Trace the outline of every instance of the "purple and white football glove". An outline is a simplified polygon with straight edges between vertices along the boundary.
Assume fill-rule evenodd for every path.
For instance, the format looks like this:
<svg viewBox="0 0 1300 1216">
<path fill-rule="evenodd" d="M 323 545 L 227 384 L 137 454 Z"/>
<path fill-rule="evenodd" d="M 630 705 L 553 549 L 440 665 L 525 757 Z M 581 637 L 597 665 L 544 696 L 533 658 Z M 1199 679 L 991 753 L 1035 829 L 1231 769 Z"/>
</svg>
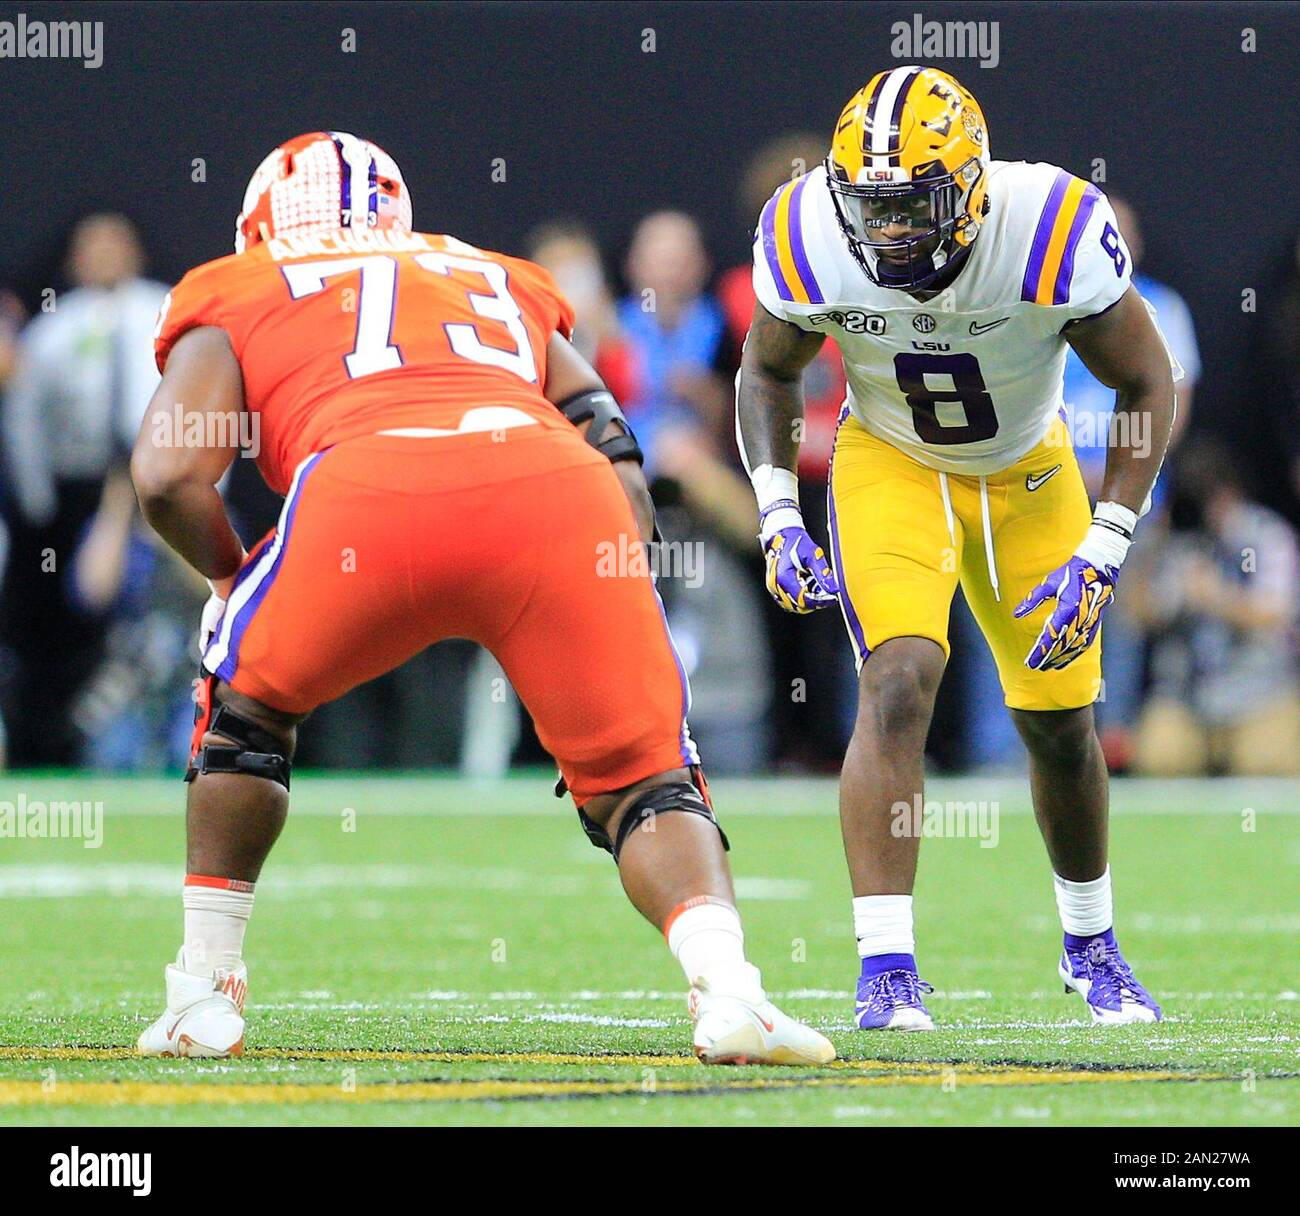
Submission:
<svg viewBox="0 0 1300 1216">
<path fill-rule="evenodd" d="M 805 614 L 838 603 L 839 585 L 824 548 L 816 543 L 804 527 L 797 500 L 781 499 L 770 504 L 760 514 L 760 538 L 766 562 L 766 588 L 778 604 L 787 612 Z"/>
<path fill-rule="evenodd" d="M 1091 646 L 1098 633 L 1104 608 L 1113 600 L 1121 566 L 1130 544 L 1137 515 L 1118 503 L 1099 503 L 1091 526 L 1075 555 L 1043 579 L 1016 607 L 1013 614 L 1019 620 L 1053 599 L 1056 605 L 1024 662 L 1033 670 L 1059 670 L 1071 664 Z"/>
</svg>

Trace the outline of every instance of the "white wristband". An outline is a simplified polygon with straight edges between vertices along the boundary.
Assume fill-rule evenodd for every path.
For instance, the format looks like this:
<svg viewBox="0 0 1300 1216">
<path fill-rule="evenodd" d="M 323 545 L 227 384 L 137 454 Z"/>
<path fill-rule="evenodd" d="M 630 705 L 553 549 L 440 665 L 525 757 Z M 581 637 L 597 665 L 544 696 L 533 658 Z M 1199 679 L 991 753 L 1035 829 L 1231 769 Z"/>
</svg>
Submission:
<svg viewBox="0 0 1300 1216">
<path fill-rule="evenodd" d="M 1122 564 L 1128 552 L 1138 517 L 1132 510 L 1118 503 L 1108 501 L 1098 503 L 1093 515 L 1093 522 L 1078 549 L 1076 555 L 1098 568 L 1108 566 L 1118 569 Z"/>
<path fill-rule="evenodd" d="M 750 477 L 760 514 L 760 538 L 765 540 L 783 527 L 804 526 L 799 506 L 798 481 L 794 471 L 764 463 L 752 471 Z"/>
</svg>

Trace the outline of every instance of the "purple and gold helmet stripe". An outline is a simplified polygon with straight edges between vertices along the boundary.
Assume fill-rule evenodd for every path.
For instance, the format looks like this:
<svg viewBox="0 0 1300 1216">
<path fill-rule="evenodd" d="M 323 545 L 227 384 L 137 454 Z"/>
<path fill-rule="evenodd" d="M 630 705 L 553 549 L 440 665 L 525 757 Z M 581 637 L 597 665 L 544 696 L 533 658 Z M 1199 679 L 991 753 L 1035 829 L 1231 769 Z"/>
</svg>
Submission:
<svg viewBox="0 0 1300 1216">
<path fill-rule="evenodd" d="M 784 186 L 774 195 L 765 208 L 760 221 L 760 234 L 766 259 L 779 295 L 784 300 L 799 303 L 823 303 L 824 299 L 811 268 L 803 238 L 801 204 L 807 178 L 800 178 Z"/>
<path fill-rule="evenodd" d="M 869 103 L 865 123 L 869 139 L 868 151 L 872 158 L 872 167 L 883 168 L 898 165 L 901 140 L 901 118 L 911 84 L 921 70 L 919 66 L 898 67 L 883 76 Z"/>
<path fill-rule="evenodd" d="M 1061 170 L 1054 182 L 1035 231 L 1022 285 L 1021 299 L 1043 305 L 1058 305 L 1068 302 L 1075 252 L 1100 192 L 1096 187 Z"/>
</svg>

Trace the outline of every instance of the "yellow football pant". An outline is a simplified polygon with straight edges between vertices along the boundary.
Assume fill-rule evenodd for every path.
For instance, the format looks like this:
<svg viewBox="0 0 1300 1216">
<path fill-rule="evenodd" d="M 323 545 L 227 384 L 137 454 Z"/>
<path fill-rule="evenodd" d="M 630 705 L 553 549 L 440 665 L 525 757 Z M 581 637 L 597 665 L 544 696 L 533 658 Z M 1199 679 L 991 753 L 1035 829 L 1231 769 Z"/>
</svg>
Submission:
<svg viewBox="0 0 1300 1216">
<path fill-rule="evenodd" d="M 1055 603 L 1050 601 L 1022 620 L 1013 618 L 1013 610 L 1035 585 L 1072 556 L 1091 523 L 1090 506 L 1065 425 L 1058 418 L 1043 442 L 1009 468 L 985 477 L 938 473 L 873 435 L 849 414 L 840 425 L 833 454 L 829 489 L 831 548 L 842 592 L 841 605 L 860 665 L 873 650 L 892 637 L 914 636 L 932 639 L 949 655 L 948 626 L 951 602 L 958 580 L 996 661 L 1007 706 L 1041 711 L 1091 705 L 1101 688 L 1100 641 L 1061 671 L 1034 671 L 1023 665 Z"/>
</svg>

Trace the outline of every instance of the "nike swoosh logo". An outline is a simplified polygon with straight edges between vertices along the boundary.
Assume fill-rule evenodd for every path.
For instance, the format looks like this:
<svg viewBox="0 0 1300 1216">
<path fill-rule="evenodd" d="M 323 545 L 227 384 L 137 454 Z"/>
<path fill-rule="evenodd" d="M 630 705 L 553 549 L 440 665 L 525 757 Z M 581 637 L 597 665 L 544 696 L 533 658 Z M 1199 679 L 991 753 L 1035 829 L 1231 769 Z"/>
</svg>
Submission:
<svg viewBox="0 0 1300 1216">
<path fill-rule="evenodd" d="M 969 333 L 973 336 L 978 336 L 994 329 L 1000 326 L 1010 320 L 1009 316 L 992 322 L 983 324 L 972 321 L 969 327 Z"/>
<path fill-rule="evenodd" d="M 1027 490 L 1031 492 L 1035 491 L 1039 488 L 1060 471 L 1063 466 L 1059 464 L 1040 474 L 1027 474 L 1025 483 Z"/>
<path fill-rule="evenodd" d="M 169 1042 L 171 1040 L 182 1019 L 178 1018 L 176 1022 L 172 1026 L 166 1033 L 166 1038 Z"/>
</svg>

